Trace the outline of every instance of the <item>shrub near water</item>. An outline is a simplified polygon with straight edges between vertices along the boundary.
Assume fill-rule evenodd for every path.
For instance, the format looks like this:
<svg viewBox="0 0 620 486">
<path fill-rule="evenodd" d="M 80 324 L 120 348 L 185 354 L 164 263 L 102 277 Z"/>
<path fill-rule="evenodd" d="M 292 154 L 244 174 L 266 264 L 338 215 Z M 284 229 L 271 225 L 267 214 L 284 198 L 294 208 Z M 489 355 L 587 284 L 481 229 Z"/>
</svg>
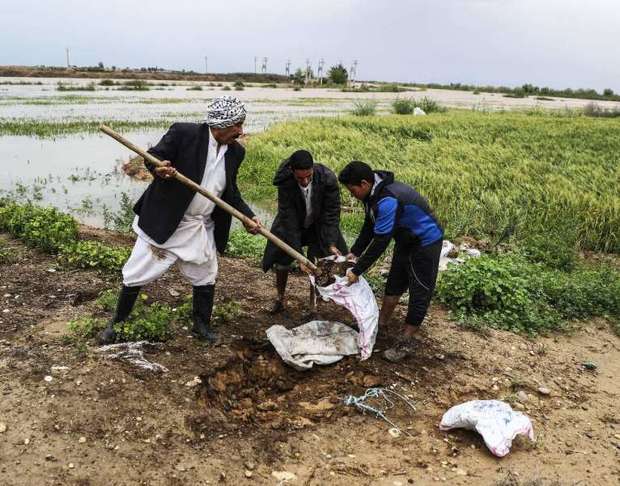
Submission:
<svg viewBox="0 0 620 486">
<path fill-rule="evenodd" d="M 58 254 L 60 260 L 80 268 L 92 268 L 115 272 L 120 270 L 129 256 L 130 249 L 123 247 L 114 247 L 95 241 L 84 241 L 78 240 L 78 225 L 74 218 L 59 211 L 54 208 L 44 208 L 28 204 L 22 205 L 7 201 L 0 201 L 0 230 L 5 231 L 22 240 L 32 247 L 54 254 Z"/>
<path fill-rule="evenodd" d="M 363 100 L 361 101 L 355 101 L 353 104 L 352 114 L 356 116 L 371 116 L 375 115 L 376 110 L 377 106 L 377 102 L 373 100 Z"/>
</svg>

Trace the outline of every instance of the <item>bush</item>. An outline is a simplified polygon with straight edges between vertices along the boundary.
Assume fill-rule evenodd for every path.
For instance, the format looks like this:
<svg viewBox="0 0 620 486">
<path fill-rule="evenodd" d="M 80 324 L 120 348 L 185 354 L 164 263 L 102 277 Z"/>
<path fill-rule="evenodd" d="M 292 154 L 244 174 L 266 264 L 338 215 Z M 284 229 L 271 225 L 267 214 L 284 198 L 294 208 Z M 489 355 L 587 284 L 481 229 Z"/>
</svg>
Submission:
<svg viewBox="0 0 620 486">
<path fill-rule="evenodd" d="M 444 112 L 448 110 L 439 104 L 438 102 L 432 99 L 425 96 L 420 100 L 416 101 L 416 106 L 423 110 L 427 114 L 435 112 Z"/>
<path fill-rule="evenodd" d="M 540 263 L 550 268 L 569 271 L 574 269 L 577 261 L 577 249 L 576 236 L 570 234 L 570 231 L 566 231 L 563 235 L 557 234 L 536 234 L 526 237 L 520 245 L 521 253 L 530 261 L 534 263 Z"/>
<path fill-rule="evenodd" d="M 230 91 L 231 89 L 231 87 L 227 85 L 223 87 L 222 90 L 225 91 Z"/>
<path fill-rule="evenodd" d="M 594 117 L 598 117 L 611 118 L 620 117 L 620 108 L 612 108 L 606 109 L 595 103 L 591 102 L 584 107 L 583 112 L 585 116 Z"/>
<path fill-rule="evenodd" d="M 29 204 L 23 205 L 8 203 L 0 207 L 0 228 L 18 238 L 22 239 L 30 246 L 52 253 L 57 253 L 65 247 L 72 245 L 76 241 L 78 233 L 76 221 L 71 216 L 64 214 L 53 208 L 43 208 Z"/>
<path fill-rule="evenodd" d="M 416 106 L 415 100 L 407 98 L 396 98 L 392 103 L 392 108 L 394 113 L 403 115 L 408 114 L 412 114 Z"/>
<path fill-rule="evenodd" d="M 231 232 L 226 251 L 229 256 L 250 258 L 255 261 L 259 261 L 262 257 L 266 244 L 266 240 L 261 236 L 254 236 L 241 229 L 236 229 Z"/>
<path fill-rule="evenodd" d="M 187 88 L 188 91 L 202 91 L 203 87 L 199 85 L 195 85 Z"/>
<path fill-rule="evenodd" d="M 164 341 L 172 337 L 172 323 L 182 321 L 169 305 L 156 303 L 149 305 L 145 304 L 148 298 L 147 294 L 141 293 L 131 314 L 127 320 L 114 326 L 119 341 L 138 341 L 142 340 L 153 341 Z M 84 340 L 96 337 L 99 332 L 106 327 L 108 319 L 87 316 L 69 322 L 68 328 L 70 333 L 75 339 Z M 118 296 L 117 292 L 109 290 L 102 293 L 96 302 L 100 311 L 113 312 Z"/>
<path fill-rule="evenodd" d="M 620 317 L 620 273 L 605 267 L 595 268 L 583 267 L 572 272 L 547 269 L 540 265 L 529 263 L 521 256 L 485 256 L 470 260 L 443 273 L 438 281 L 437 292 L 440 300 L 449 307 L 459 321 L 476 326 L 488 325 L 492 327 L 531 333 L 562 327 L 569 319 L 605 316 L 617 321 Z"/>
<path fill-rule="evenodd" d="M 105 79 L 99 82 L 100 87 L 101 86 L 113 86 L 117 84 L 116 82 L 110 79 Z"/>
<path fill-rule="evenodd" d="M 354 101 L 353 106 L 352 114 L 358 116 L 374 116 L 376 111 L 377 106 L 377 102 L 373 100 L 364 100 L 360 101 Z"/>
<path fill-rule="evenodd" d="M 235 81 L 233 85 L 235 89 L 236 88 L 244 88 L 245 85 L 244 84 L 242 81 L 238 80 L 239 81 Z"/>
<path fill-rule="evenodd" d="M 59 211 L 54 208 L 43 208 L 29 204 L 21 205 L 4 201 L 0 204 L 0 230 L 6 231 L 16 237 L 21 239 L 31 247 L 37 248 L 49 253 L 59 254 L 61 260 L 79 268 L 94 268 L 114 272 L 120 270 L 129 256 L 130 249 L 123 247 L 114 247 L 94 241 L 78 241 L 78 225 L 74 218 Z"/>
<path fill-rule="evenodd" d="M 89 268 L 100 269 L 112 272 L 120 271 L 132 252 L 129 248 L 121 247 L 111 247 L 96 241 L 79 241 L 74 244 L 63 248 L 61 259 L 69 264 L 81 268 Z"/>
</svg>

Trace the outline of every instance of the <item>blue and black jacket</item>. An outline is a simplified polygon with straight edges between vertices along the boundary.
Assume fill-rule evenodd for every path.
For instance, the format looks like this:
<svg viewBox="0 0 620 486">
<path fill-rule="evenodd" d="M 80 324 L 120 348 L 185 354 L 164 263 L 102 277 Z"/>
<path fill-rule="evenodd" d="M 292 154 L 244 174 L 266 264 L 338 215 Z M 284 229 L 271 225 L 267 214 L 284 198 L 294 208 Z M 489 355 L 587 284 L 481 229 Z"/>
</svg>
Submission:
<svg viewBox="0 0 620 486">
<path fill-rule="evenodd" d="M 370 268 L 387 248 L 392 238 L 407 237 L 412 238 L 414 245 L 422 247 L 430 245 L 443 238 L 443 230 L 433 214 L 427 200 L 409 185 L 394 181 L 394 176 L 392 172 L 382 171 L 375 171 L 381 180 L 363 202 L 365 210 L 365 219 L 361 232 L 351 250 L 353 254 L 359 257 L 357 263 L 352 269 L 353 273 L 360 275 Z"/>
</svg>

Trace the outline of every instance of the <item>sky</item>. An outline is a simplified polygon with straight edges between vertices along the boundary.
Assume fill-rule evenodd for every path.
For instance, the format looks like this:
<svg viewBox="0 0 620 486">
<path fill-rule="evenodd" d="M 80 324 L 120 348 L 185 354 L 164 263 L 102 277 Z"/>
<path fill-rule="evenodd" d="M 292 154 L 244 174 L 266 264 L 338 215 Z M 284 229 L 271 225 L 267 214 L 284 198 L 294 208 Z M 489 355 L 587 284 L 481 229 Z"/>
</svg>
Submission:
<svg viewBox="0 0 620 486">
<path fill-rule="evenodd" d="M 70 47 L 71 64 L 127 67 L 155 66 L 204 72 L 206 55 L 210 72 L 254 72 L 254 57 L 268 57 L 268 72 L 283 73 L 288 58 L 293 69 L 304 66 L 308 58 L 315 71 L 320 58 L 324 58 L 326 68 L 341 61 L 348 68 L 354 60 L 358 60 L 357 79 L 409 82 L 459 82 L 472 84 L 517 86 L 526 83 L 555 88 L 611 88 L 620 93 L 620 0 L 204 0 L 110 0 L 100 1 L 44 0 L 0 0 L 0 65 L 66 65 L 65 47 Z"/>
</svg>

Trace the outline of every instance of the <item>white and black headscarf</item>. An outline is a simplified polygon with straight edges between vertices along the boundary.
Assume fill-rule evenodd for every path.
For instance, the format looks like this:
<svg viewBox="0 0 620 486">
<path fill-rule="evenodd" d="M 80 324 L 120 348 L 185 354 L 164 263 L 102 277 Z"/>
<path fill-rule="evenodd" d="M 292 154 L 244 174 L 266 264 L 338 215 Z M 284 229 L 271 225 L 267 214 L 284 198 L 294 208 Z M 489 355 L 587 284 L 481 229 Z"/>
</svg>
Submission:
<svg viewBox="0 0 620 486">
<path fill-rule="evenodd" d="M 216 128 L 226 128 L 237 124 L 244 121 L 246 117 L 246 112 L 245 105 L 237 98 L 233 96 L 228 95 L 216 98 L 208 105 L 206 123 L 210 126 Z"/>
</svg>

